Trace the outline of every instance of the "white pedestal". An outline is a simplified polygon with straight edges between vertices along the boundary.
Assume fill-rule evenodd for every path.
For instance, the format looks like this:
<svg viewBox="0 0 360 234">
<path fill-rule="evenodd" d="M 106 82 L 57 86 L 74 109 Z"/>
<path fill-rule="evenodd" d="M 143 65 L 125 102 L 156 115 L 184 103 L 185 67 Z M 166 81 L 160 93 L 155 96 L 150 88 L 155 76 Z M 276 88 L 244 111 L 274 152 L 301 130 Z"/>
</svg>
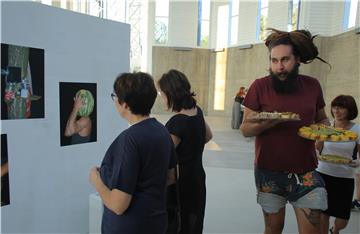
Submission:
<svg viewBox="0 0 360 234">
<path fill-rule="evenodd" d="M 89 195 L 89 232 L 90 234 L 101 233 L 101 223 L 103 211 L 103 204 L 99 195 L 94 193 Z"/>
</svg>

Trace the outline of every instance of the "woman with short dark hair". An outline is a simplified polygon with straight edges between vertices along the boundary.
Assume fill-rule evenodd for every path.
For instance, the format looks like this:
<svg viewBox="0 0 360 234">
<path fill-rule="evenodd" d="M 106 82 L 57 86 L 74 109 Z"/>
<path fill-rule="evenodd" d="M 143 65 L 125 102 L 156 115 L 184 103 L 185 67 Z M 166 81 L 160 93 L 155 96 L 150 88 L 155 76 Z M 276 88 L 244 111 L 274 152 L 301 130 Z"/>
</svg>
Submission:
<svg viewBox="0 0 360 234">
<path fill-rule="evenodd" d="M 180 203 L 180 212 L 181 222 L 180 233 L 187 234 L 202 233 L 206 199 L 205 174 L 202 162 L 202 157 L 204 146 L 212 137 L 211 131 L 205 120 L 201 109 L 196 105 L 195 94 L 191 90 L 191 86 L 186 76 L 182 72 L 175 70 L 171 70 L 162 75 L 158 83 L 160 92 L 167 109 L 175 113 L 166 124 L 176 148 L 177 157 L 177 161 L 179 168 L 178 183 Z"/>
<path fill-rule="evenodd" d="M 122 132 L 112 143 L 106 153 L 100 168 L 96 167 L 92 168 L 90 174 L 90 182 L 94 185 L 104 204 L 104 211 L 102 221 L 102 233 L 127 233 L 146 234 L 150 233 L 157 234 L 165 233 L 167 225 L 166 200 L 166 187 L 169 180 L 168 176 L 174 174 L 175 161 L 173 144 L 170 136 L 166 128 L 154 118 L 150 118 L 149 115 L 157 94 L 153 79 L 149 74 L 139 72 L 135 73 L 124 73 L 117 77 L 114 83 L 114 91 L 111 95 L 118 113 L 132 125 Z"/>
<path fill-rule="evenodd" d="M 321 229 L 322 233 L 328 233 L 329 227 L 329 220 L 330 216 L 335 217 L 334 223 L 330 229 L 330 233 L 336 234 L 347 226 L 350 217 L 354 187 L 354 181 L 355 169 L 358 165 L 355 160 L 351 165 L 335 164 L 324 161 L 319 161 L 317 170 L 324 180 L 328 196 L 328 206 L 327 210 L 323 211 L 321 215 Z M 332 122 L 332 127 L 340 128 L 353 131 L 360 135 L 360 126 L 352 121 L 358 116 L 358 109 L 354 98 L 349 95 L 338 95 L 331 103 L 331 114 L 334 119 Z M 338 143 L 334 142 L 317 142 L 316 147 L 322 155 L 335 155 L 345 157 L 351 159 L 356 159 L 358 156 L 360 140 L 359 138 L 356 142 L 342 142 Z"/>
</svg>

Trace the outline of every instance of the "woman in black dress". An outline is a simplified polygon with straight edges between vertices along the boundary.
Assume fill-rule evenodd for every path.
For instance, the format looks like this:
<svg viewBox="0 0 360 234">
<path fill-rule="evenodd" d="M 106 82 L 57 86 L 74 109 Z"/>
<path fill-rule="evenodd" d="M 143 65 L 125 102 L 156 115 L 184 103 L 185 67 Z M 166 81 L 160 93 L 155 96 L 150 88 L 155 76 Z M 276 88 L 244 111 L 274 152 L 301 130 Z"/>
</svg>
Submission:
<svg viewBox="0 0 360 234">
<path fill-rule="evenodd" d="M 178 185 L 180 205 L 180 212 L 181 222 L 180 233 L 188 234 L 197 233 L 202 233 L 206 199 L 205 173 L 202 162 L 202 157 L 204 146 L 212 137 L 211 131 L 204 119 L 202 111 L 196 104 L 195 95 L 191 90 L 190 84 L 186 76 L 178 70 L 171 70 L 163 75 L 158 82 L 160 93 L 168 109 L 175 113 L 166 124 L 168 130 L 176 147 L 177 161 L 179 168 L 178 181 Z"/>
</svg>

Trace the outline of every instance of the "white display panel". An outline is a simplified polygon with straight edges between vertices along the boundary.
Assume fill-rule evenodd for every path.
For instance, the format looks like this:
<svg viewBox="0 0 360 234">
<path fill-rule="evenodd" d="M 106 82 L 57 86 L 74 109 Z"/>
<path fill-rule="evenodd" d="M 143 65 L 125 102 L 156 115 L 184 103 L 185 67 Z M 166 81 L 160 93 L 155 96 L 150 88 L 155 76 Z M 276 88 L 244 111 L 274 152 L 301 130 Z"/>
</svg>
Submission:
<svg viewBox="0 0 360 234">
<path fill-rule="evenodd" d="M 1 134 L 7 134 L 9 159 L 11 159 L 10 182 L 11 203 L 1 208 L 1 228 L 3 233 L 89 233 L 89 195 L 95 191 L 88 181 L 89 170 L 92 166 L 99 165 L 107 148 L 115 137 L 128 126 L 126 122 L 120 118 L 114 107 L 110 95 L 115 77 L 120 73 L 129 71 L 129 64 L 130 26 L 126 24 L 106 20 L 49 6 L 34 2 L 20 2 L 16 1 L 8 2 L 1 1 L 1 43 L 4 43 L 43 49 L 45 53 L 45 91 L 45 117 L 40 119 L 29 119 L 1 120 Z M 60 82 L 97 83 L 97 141 L 85 144 L 80 144 L 69 147 L 60 147 L 60 139 L 59 86 Z"/>
</svg>

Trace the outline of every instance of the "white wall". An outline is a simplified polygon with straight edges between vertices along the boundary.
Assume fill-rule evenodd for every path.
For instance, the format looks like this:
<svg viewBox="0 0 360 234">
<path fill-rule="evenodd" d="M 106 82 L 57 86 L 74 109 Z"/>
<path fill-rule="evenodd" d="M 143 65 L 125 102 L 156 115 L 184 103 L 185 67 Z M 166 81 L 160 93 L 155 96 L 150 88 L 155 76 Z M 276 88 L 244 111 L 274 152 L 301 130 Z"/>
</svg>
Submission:
<svg viewBox="0 0 360 234">
<path fill-rule="evenodd" d="M 357 8 L 357 12 L 355 24 L 355 28 L 360 27 L 360 3 L 358 3 Z"/>
<path fill-rule="evenodd" d="M 169 18 L 168 45 L 171 46 L 197 47 L 197 30 L 198 26 L 197 22 L 198 16 L 198 1 L 187 1 L 169 0 Z"/>
<path fill-rule="evenodd" d="M 268 15 L 268 25 L 267 27 L 275 28 L 280 30 L 287 31 L 288 22 L 289 18 L 289 13 L 288 11 L 290 2 L 288 1 L 270 0 L 269 2 Z"/>
<path fill-rule="evenodd" d="M 306 0 L 308 1 L 301 1 L 300 6 L 299 28 L 308 30 L 315 34 L 318 34 L 322 36 L 332 36 L 343 32 L 342 25 L 343 27 L 344 0 L 332 1 L 326 0 L 312 1 Z"/>
<path fill-rule="evenodd" d="M 118 73 L 129 71 L 129 38 L 130 30 L 129 25 L 101 19 L 48 6 L 33 2 L 12 2 L 1 2 L 1 42 L 11 44 L 45 49 L 45 119 L 11 120 L 1 121 L 1 133 L 8 134 L 8 148 L 10 172 L 10 205 L 1 208 L 2 228 L 2 233 L 88 233 L 89 194 L 95 192 L 87 180 L 90 168 L 95 165 L 99 165 L 107 148 L 118 133 L 127 127 L 127 123 L 120 119 L 113 106 L 110 96 L 114 79 Z M 60 147 L 59 92 L 59 82 L 82 82 L 97 83 L 97 142 L 70 146 Z"/>
<path fill-rule="evenodd" d="M 216 48 L 217 36 L 217 17 L 218 7 L 224 4 L 222 3 L 212 1 L 210 7 L 210 16 L 209 41 L 209 48 Z"/>
<path fill-rule="evenodd" d="M 257 40 L 256 36 L 257 26 L 258 5 L 258 1 L 257 1 L 240 0 L 239 7 L 239 17 L 238 40 L 238 44 L 242 45 L 243 44 L 252 44 L 256 42 Z"/>
</svg>

